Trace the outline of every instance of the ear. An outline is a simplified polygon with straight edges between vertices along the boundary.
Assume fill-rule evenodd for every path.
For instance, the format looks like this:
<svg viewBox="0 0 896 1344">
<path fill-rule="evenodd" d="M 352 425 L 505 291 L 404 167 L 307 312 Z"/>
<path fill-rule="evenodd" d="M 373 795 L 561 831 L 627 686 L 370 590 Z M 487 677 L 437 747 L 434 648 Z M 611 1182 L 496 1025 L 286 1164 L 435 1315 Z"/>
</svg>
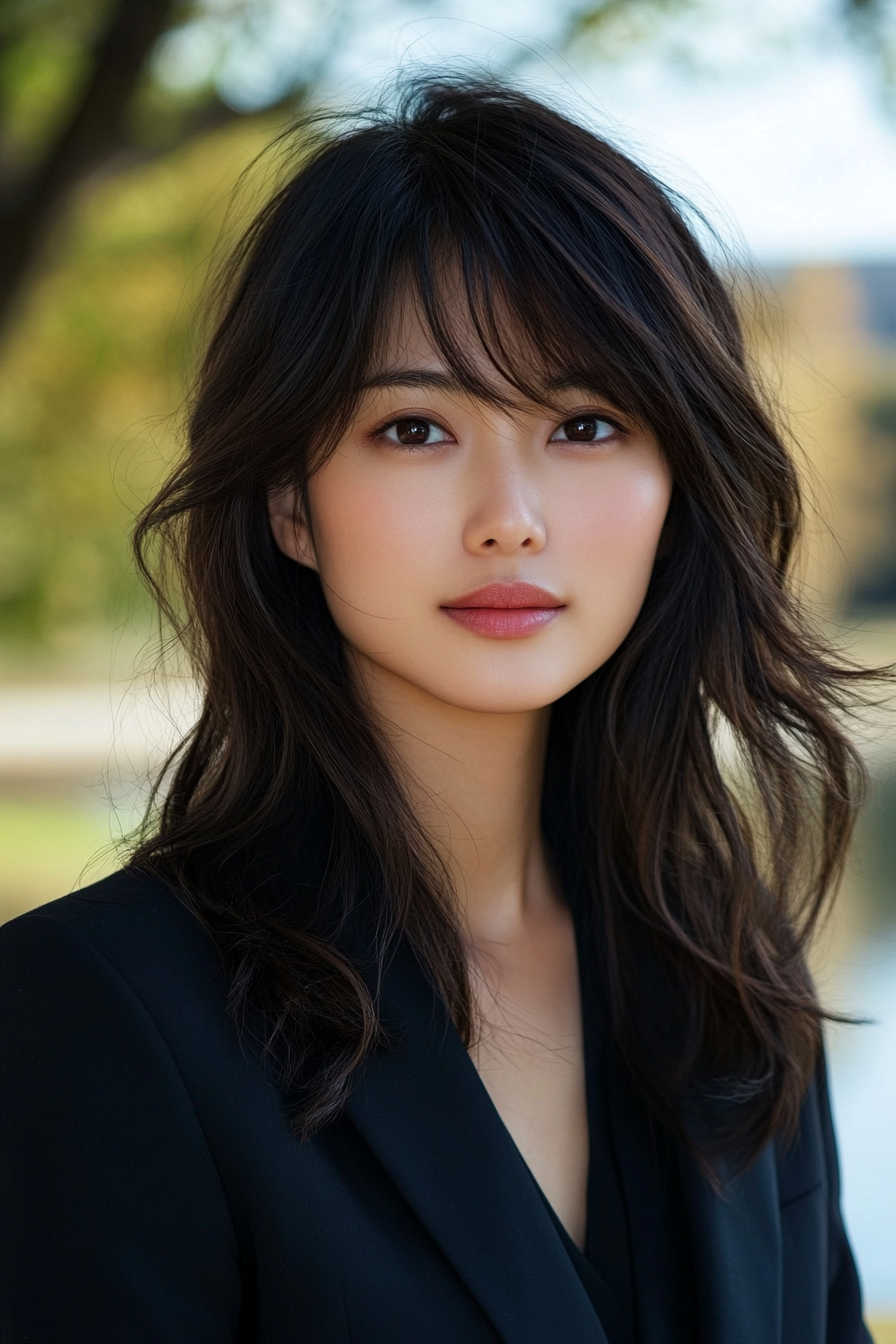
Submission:
<svg viewBox="0 0 896 1344">
<path fill-rule="evenodd" d="M 317 571 L 318 565 L 310 530 L 295 490 L 271 491 L 268 498 L 269 519 L 275 543 L 281 551 L 290 558 Z"/>
</svg>

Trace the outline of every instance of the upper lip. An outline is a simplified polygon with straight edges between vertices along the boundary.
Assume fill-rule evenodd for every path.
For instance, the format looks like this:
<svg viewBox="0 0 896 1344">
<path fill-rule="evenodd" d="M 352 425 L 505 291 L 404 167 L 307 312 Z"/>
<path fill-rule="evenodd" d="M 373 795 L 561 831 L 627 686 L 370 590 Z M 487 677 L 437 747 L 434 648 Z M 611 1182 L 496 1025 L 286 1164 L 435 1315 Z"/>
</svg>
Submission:
<svg viewBox="0 0 896 1344">
<path fill-rule="evenodd" d="M 524 582 L 516 582 L 493 582 L 441 605 L 452 608 L 482 608 L 505 609 L 536 608 L 557 608 L 566 605 L 546 589 Z"/>
</svg>

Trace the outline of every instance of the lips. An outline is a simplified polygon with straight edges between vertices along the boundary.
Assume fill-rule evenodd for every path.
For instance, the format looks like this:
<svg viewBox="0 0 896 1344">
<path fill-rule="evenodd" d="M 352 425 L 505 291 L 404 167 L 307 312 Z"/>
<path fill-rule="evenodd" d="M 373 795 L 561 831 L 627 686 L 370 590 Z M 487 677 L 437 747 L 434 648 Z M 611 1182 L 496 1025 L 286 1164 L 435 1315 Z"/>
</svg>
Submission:
<svg viewBox="0 0 896 1344">
<path fill-rule="evenodd" d="M 500 609 L 504 610 L 525 609 L 558 609 L 565 605 L 552 594 L 546 590 L 528 583 L 518 581 L 506 583 L 496 582 L 486 585 L 445 604 L 443 609 Z"/>
<path fill-rule="evenodd" d="M 491 583 L 442 605 L 442 610 L 448 617 L 476 634 L 495 639 L 514 639 L 532 635 L 553 622 L 566 605 L 547 590 L 525 582 Z"/>
</svg>

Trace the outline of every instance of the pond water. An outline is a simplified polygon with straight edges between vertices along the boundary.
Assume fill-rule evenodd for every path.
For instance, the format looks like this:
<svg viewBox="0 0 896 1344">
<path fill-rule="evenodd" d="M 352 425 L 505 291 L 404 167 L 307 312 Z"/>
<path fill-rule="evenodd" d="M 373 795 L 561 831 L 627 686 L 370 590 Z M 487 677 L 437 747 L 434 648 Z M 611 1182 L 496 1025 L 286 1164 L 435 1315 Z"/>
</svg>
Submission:
<svg viewBox="0 0 896 1344">
<path fill-rule="evenodd" d="M 842 897 L 841 936 L 835 939 L 828 965 L 832 977 L 821 981 L 822 997 L 834 1006 L 865 1020 L 862 1025 L 834 1028 L 828 1033 L 833 1103 L 840 1147 L 844 1213 L 862 1276 L 869 1312 L 896 1316 L 896 768 L 891 749 L 872 763 L 875 787 L 862 815 Z"/>
<path fill-rule="evenodd" d="M 839 997 L 852 1011 L 872 1020 L 866 1025 L 837 1029 L 831 1036 L 831 1087 L 841 1155 L 844 1214 L 861 1272 L 868 1310 L 896 1314 L 896 921 L 857 946 L 844 969 L 843 992 Z"/>
</svg>

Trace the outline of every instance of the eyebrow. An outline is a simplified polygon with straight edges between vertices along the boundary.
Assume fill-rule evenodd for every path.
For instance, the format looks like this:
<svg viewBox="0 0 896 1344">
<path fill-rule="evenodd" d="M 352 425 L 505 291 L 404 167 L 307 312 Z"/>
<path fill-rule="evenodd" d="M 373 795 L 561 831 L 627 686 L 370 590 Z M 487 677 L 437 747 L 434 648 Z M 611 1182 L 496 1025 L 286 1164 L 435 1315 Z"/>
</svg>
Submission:
<svg viewBox="0 0 896 1344">
<path fill-rule="evenodd" d="M 407 387 L 438 390 L 456 394 L 469 392 L 468 388 L 455 375 L 437 370 L 417 369 L 387 369 L 368 376 L 361 385 L 364 390 L 376 388 Z M 582 391 L 604 400 L 611 400 L 607 395 L 593 380 L 574 376 L 562 376 L 547 380 L 543 389 L 548 395 L 574 390 Z"/>
<path fill-rule="evenodd" d="M 460 381 L 453 375 L 436 370 L 416 369 L 389 369 L 370 375 L 362 384 L 363 389 L 395 387 L 395 386 L 442 390 L 456 393 L 465 390 Z"/>
<path fill-rule="evenodd" d="M 591 377 L 570 375 L 548 379 L 544 386 L 545 392 L 549 394 L 570 391 L 582 391 L 592 396 L 605 400 L 612 401 L 607 392 Z"/>
</svg>

